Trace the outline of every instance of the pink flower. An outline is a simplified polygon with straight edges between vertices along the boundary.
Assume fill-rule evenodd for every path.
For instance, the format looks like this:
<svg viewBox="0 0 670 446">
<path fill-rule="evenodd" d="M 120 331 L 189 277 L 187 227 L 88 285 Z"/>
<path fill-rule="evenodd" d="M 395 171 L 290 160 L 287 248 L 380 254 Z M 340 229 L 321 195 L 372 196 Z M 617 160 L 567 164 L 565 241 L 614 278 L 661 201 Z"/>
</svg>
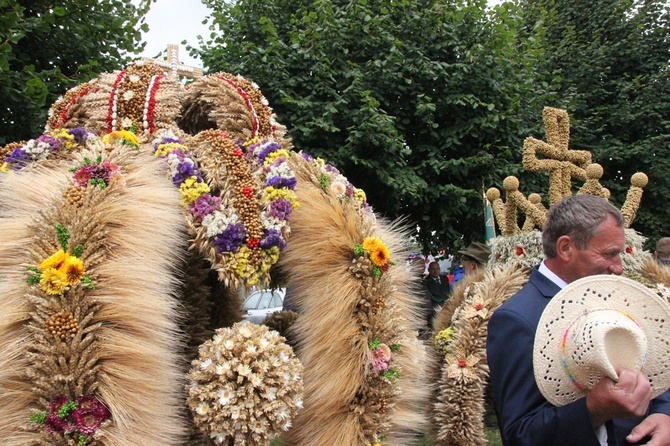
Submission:
<svg viewBox="0 0 670 446">
<path fill-rule="evenodd" d="M 90 166 L 83 166 L 77 170 L 74 174 L 74 180 L 77 185 L 83 187 L 87 186 L 91 177 Z"/>
<path fill-rule="evenodd" d="M 373 368 L 374 372 L 378 374 L 389 370 L 392 355 L 389 347 L 385 344 L 381 344 L 380 346 L 373 350 L 371 352 L 370 362 Z"/>
<path fill-rule="evenodd" d="M 83 434 L 88 435 L 93 433 L 99 428 L 101 424 L 111 416 L 110 412 L 98 399 L 91 395 L 86 395 L 77 398 L 77 408 L 72 412 L 71 417 L 72 420 L 77 429 Z"/>
</svg>

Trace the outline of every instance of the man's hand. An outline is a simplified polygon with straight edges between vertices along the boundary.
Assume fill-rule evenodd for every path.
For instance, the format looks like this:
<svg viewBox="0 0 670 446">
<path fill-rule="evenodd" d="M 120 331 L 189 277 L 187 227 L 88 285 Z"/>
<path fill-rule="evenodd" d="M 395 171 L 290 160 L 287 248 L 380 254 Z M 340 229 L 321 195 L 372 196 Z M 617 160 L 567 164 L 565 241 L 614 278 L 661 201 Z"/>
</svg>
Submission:
<svg viewBox="0 0 670 446">
<path fill-rule="evenodd" d="M 660 413 L 656 413 L 650 415 L 634 428 L 626 438 L 627 442 L 634 443 L 638 442 L 647 436 L 652 437 L 650 441 L 645 444 L 648 446 L 665 446 L 670 444 L 670 416 Z"/>
<path fill-rule="evenodd" d="M 613 418 L 641 417 L 646 413 L 653 391 L 649 382 L 645 375 L 640 372 L 636 373 L 628 370 L 620 370 L 619 375 L 619 381 L 615 382 L 609 378 L 605 377 L 595 385 L 586 398 L 586 404 L 589 411 L 594 428 Z"/>
</svg>

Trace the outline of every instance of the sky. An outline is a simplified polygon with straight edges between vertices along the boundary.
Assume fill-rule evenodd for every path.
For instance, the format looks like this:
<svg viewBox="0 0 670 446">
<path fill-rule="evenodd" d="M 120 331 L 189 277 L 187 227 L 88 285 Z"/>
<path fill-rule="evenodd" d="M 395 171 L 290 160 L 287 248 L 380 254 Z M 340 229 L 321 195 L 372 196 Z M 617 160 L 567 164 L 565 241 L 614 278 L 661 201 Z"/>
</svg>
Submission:
<svg viewBox="0 0 670 446">
<path fill-rule="evenodd" d="M 209 9 L 198 0 L 157 0 L 152 6 L 146 17 L 146 22 L 149 26 L 149 31 L 143 34 L 143 39 L 147 42 L 142 57 L 155 57 L 167 49 L 168 43 L 179 44 L 179 60 L 189 66 L 196 66 L 202 68 L 202 62 L 189 56 L 185 46 L 180 43 L 185 40 L 192 46 L 197 46 L 197 35 L 207 38 L 210 32 L 207 25 L 203 25 L 202 21 L 209 15 Z"/>
<path fill-rule="evenodd" d="M 167 45 L 171 43 L 179 45 L 179 60 L 190 66 L 196 66 L 202 68 L 202 62 L 189 56 L 185 46 L 180 43 L 185 39 L 190 45 L 197 46 L 197 35 L 204 36 L 206 41 L 210 32 L 207 25 L 203 25 L 202 21 L 209 15 L 209 9 L 198 0 L 157 0 L 152 6 L 146 17 L 146 21 L 149 26 L 149 31 L 143 34 L 143 38 L 147 43 L 142 56 L 147 57 L 155 57 L 167 49 Z M 489 0 L 489 5 L 499 4 L 502 0 Z"/>
</svg>

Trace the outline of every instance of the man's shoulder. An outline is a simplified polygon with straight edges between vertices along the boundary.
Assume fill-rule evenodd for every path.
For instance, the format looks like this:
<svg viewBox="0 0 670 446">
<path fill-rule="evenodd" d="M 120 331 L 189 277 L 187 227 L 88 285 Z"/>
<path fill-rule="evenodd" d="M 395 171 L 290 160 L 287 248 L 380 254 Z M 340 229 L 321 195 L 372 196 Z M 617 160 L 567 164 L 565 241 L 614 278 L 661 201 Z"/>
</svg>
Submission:
<svg viewBox="0 0 670 446">
<path fill-rule="evenodd" d="M 499 307 L 498 311 L 509 311 L 521 315 L 541 312 L 548 302 L 551 297 L 558 291 L 558 287 L 551 282 L 534 268 L 528 281 L 522 288 Z"/>
</svg>

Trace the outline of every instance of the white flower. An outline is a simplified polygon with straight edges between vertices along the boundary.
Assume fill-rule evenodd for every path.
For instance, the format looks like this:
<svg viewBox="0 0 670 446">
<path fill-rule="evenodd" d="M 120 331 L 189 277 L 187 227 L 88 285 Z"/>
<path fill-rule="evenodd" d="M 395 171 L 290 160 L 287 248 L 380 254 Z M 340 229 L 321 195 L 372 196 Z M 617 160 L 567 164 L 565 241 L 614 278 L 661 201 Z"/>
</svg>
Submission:
<svg viewBox="0 0 670 446">
<path fill-rule="evenodd" d="M 132 90 L 128 90 L 123 93 L 123 100 L 125 101 L 129 101 L 133 99 L 134 97 L 134 91 Z"/>
<path fill-rule="evenodd" d="M 135 83 L 140 81 L 140 76 L 136 74 L 131 74 L 128 78 L 128 79 L 131 83 Z"/>
<path fill-rule="evenodd" d="M 288 431 L 292 424 L 292 422 L 289 418 L 284 424 L 282 427 L 282 428 L 284 431 Z"/>
<path fill-rule="evenodd" d="M 282 362 L 277 356 L 273 355 L 271 355 L 269 359 L 270 362 L 273 367 L 279 367 L 282 363 Z"/>
<path fill-rule="evenodd" d="M 235 346 L 234 342 L 230 339 L 226 339 L 223 344 L 223 345 L 226 350 L 233 350 L 234 346 Z"/>
<path fill-rule="evenodd" d="M 247 339 L 251 337 L 253 333 L 252 328 L 249 323 L 245 321 L 245 322 L 240 325 L 238 329 L 238 333 Z"/>
<path fill-rule="evenodd" d="M 284 405 L 282 405 L 279 409 L 278 413 L 278 417 L 280 420 L 284 420 L 289 419 L 289 410 L 288 406 Z"/>
<path fill-rule="evenodd" d="M 133 122 L 131 118 L 126 117 L 122 119 L 121 123 L 121 127 L 125 129 L 126 129 L 130 128 L 133 124 Z"/>
<path fill-rule="evenodd" d="M 252 343 L 248 343 L 246 349 L 247 353 L 254 354 L 257 352 L 257 347 Z"/>
<path fill-rule="evenodd" d="M 261 337 L 258 341 L 260 347 L 264 350 L 270 345 L 270 341 L 266 338 L 265 337 Z"/>
<path fill-rule="evenodd" d="M 226 389 L 219 389 L 218 393 L 219 403 L 221 406 L 225 406 L 229 404 L 231 400 L 234 396 L 234 394 L 230 389 L 224 388 Z"/>
<path fill-rule="evenodd" d="M 251 369 L 248 365 L 244 364 L 240 364 L 237 368 L 237 371 L 239 375 L 243 376 L 247 376 L 251 374 Z"/>
<path fill-rule="evenodd" d="M 284 362 L 289 362 L 291 358 L 290 357 L 285 351 L 280 351 L 280 359 Z"/>
<path fill-rule="evenodd" d="M 284 379 L 285 382 L 287 383 L 291 381 L 291 377 L 290 373 L 286 372 L 282 372 L 281 375 Z"/>
<path fill-rule="evenodd" d="M 332 192 L 337 196 L 340 197 L 344 196 L 346 192 L 346 184 L 342 182 L 337 181 L 332 183 L 330 187 Z"/>
<path fill-rule="evenodd" d="M 210 367 L 211 367 L 212 363 L 212 361 L 211 359 L 207 359 L 201 362 L 200 367 L 203 370 L 205 370 Z"/>
<path fill-rule="evenodd" d="M 217 375 L 222 375 L 226 374 L 231 370 L 231 366 L 229 361 L 223 361 L 225 362 L 216 365 L 215 367 L 215 371 Z"/>
<path fill-rule="evenodd" d="M 276 398 L 276 394 L 278 389 L 275 387 L 270 387 L 266 389 L 266 399 L 269 401 L 274 401 Z"/>
<path fill-rule="evenodd" d="M 196 408 L 196 412 L 200 415 L 204 415 L 208 413 L 209 409 L 209 406 L 204 402 L 202 402 L 198 404 Z"/>
<path fill-rule="evenodd" d="M 262 380 L 259 376 L 255 374 L 251 374 L 249 377 L 249 380 L 254 387 L 258 387 L 262 382 Z"/>
<path fill-rule="evenodd" d="M 266 429 L 263 422 L 257 420 L 251 424 L 251 428 L 253 432 L 260 434 L 265 432 L 267 430 Z"/>
<path fill-rule="evenodd" d="M 303 403 L 302 399 L 298 396 L 295 396 L 293 400 L 296 408 L 301 409 L 303 408 Z"/>
<path fill-rule="evenodd" d="M 210 438 L 211 438 L 218 444 L 222 444 L 225 440 L 227 436 L 226 433 L 218 431 L 214 431 L 210 434 Z"/>
<path fill-rule="evenodd" d="M 269 365 L 268 361 L 263 359 L 263 360 L 256 361 L 253 366 L 259 371 L 263 372 L 267 372 L 269 369 Z"/>
</svg>

